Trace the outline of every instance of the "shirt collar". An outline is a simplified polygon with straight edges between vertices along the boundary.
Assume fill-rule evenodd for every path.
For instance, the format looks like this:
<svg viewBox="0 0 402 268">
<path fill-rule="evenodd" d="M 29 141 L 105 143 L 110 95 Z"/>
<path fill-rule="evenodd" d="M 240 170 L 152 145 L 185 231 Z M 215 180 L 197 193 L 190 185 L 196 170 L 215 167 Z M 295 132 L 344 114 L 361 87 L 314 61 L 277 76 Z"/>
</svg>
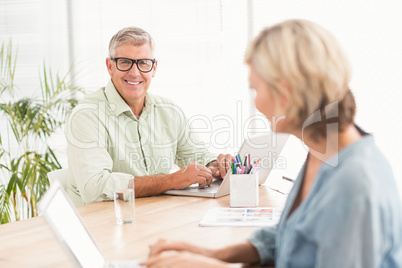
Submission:
<svg viewBox="0 0 402 268">
<path fill-rule="evenodd" d="M 132 114 L 132 112 L 130 108 L 123 98 L 120 95 L 114 85 L 111 79 L 109 81 L 105 88 L 105 94 L 109 104 L 110 109 L 114 114 L 115 116 L 119 116 L 120 114 L 128 112 Z M 152 96 L 147 93 L 145 97 L 145 101 L 144 105 L 143 110 L 140 117 L 147 117 L 147 116 L 150 112 L 151 108 L 154 104 L 154 100 Z"/>
<path fill-rule="evenodd" d="M 342 149 L 339 153 L 335 155 L 326 161 L 325 162 L 325 168 L 331 168 L 336 166 L 340 164 L 341 162 L 346 161 L 349 155 L 354 152 L 363 152 L 365 147 L 366 148 L 370 148 L 370 146 L 375 146 L 375 144 L 374 137 L 371 135 L 366 133 L 366 134 L 356 141 Z"/>
<path fill-rule="evenodd" d="M 105 88 L 105 94 L 108 101 L 109 107 L 112 112 L 117 116 L 124 112 L 128 111 L 132 111 L 128 105 L 120 95 L 112 82 L 112 80 L 109 80 L 109 81 Z"/>
</svg>

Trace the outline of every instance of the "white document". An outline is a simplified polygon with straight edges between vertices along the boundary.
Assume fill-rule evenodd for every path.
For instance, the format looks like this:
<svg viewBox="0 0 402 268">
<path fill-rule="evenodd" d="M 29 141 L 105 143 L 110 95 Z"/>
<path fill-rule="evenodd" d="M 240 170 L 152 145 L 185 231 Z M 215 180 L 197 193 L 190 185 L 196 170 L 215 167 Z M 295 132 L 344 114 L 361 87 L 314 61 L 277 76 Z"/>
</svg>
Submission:
<svg viewBox="0 0 402 268">
<path fill-rule="evenodd" d="M 278 208 L 268 207 L 246 208 L 225 208 L 218 207 L 209 209 L 207 213 L 198 225 L 203 226 L 239 226 L 249 227 L 256 226 L 270 226 L 274 225 L 278 223 L 283 209 Z"/>
</svg>

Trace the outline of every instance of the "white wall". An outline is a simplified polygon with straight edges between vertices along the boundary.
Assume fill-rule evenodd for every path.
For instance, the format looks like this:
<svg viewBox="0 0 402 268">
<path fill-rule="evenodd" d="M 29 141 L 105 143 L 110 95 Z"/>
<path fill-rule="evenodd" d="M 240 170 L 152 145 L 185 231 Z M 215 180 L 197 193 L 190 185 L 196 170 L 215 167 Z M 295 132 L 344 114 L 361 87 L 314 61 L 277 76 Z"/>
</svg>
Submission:
<svg viewBox="0 0 402 268">
<path fill-rule="evenodd" d="M 149 31 L 155 38 L 157 45 L 156 56 L 159 61 L 159 67 L 150 91 L 170 98 L 180 105 L 192 121 L 198 119 L 198 128 L 206 128 L 202 136 L 214 146 L 213 150 L 233 153 L 241 143 L 246 122 L 254 112 L 247 80 L 247 71 L 242 61 L 248 37 L 247 10 L 248 2 L 244 0 L 179 0 L 173 1 L 117 0 L 113 1 L 45 0 L 26 1 L 18 0 L 0 0 L 0 40 L 5 41 L 11 38 L 19 48 L 18 72 L 16 84 L 20 85 L 21 95 L 32 95 L 39 90 L 37 76 L 43 59 L 62 75 L 70 67 L 68 41 L 74 44 L 73 57 L 77 73 L 75 82 L 90 92 L 106 84 L 108 77 L 105 66 L 109 39 L 119 29 L 128 25 L 140 26 Z M 399 103 L 402 95 L 402 54 L 400 50 L 402 46 L 402 3 L 396 0 L 340 1 L 320 0 L 293 0 L 275 1 L 253 0 L 253 36 L 263 27 L 288 18 L 304 18 L 320 23 L 336 36 L 350 59 L 353 70 L 352 89 L 356 96 L 358 106 L 357 123 L 366 130 L 374 134 L 378 144 L 391 162 L 402 194 L 401 142 L 399 137 L 402 107 Z M 63 134 L 53 140 L 61 159 L 65 165 Z M 216 135 L 220 128 L 228 127 L 230 120 L 233 131 L 232 135 Z M 68 25 L 67 3 L 71 3 L 72 17 Z M 264 127 L 267 123 L 261 119 L 256 127 Z M 68 28 L 73 32 L 72 40 L 68 34 Z"/>
</svg>

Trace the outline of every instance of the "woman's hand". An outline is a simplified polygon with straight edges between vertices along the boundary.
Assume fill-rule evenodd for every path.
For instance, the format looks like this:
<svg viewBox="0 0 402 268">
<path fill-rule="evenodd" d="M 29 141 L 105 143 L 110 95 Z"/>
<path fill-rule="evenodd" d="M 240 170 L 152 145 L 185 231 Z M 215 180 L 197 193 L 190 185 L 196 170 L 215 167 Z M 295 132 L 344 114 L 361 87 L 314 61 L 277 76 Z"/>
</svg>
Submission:
<svg viewBox="0 0 402 268">
<path fill-rule="evenodd" d="M 175 267 L 180 268 L 206 268 L 210 267 L 217 268 L 222 268 L 233 267 L 233 265 L 228 264 L 224 262 L 212 258 L 197 254 L 185 251 L 180 252 L 176 252 L 168 254 L 164 254 L 154 255 L 140 265 L 144 265 L 149 268 L 158 268 L 167 267 L 171 268 Z"/>
<path fill-rule="evenodd" d="M 202 248 L 182 241 L 172 240 L 159 239 L 155 244 L 150 246 L 149 249 L 150 247 L 149 257 L 152 257 L 160 254 L 165 251 L 172 251 L 170 250 L 179 251 L 186 251 L 206 256 L 210 257 L 214 256 L 213 255 L 214 250 L 210 249 Z"/>
<path fill-rule="evenodd" d="M 219 249 L 210 249 L 194 245 L 183 241 L 159 239 L 155 244 L 150 246 L 149 259 L 142 264 L 151 267 L 243 267 L 238 263 L 246 263 L 250 264 L 259 262 L 259 255 L 255 248 L 247 241 L 229 246 Z"/>
</svg>

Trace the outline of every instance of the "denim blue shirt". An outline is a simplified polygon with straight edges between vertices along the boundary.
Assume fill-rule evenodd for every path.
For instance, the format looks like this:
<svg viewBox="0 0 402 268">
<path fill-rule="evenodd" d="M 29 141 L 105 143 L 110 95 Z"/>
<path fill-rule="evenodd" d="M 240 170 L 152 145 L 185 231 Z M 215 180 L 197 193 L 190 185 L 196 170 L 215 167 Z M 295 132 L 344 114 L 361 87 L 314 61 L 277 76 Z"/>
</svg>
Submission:
<svg viewBox="0 0 402 268">
<path fill-rule="evenodd" d="M 301 185 L 305 167 L 301 171 L 292 190 L 289 195 L 280 221 L 277 226 L 264 228 L 253 233 L 249 240 L 259 253 L 261 264 L 275 264 L 276 268 L 291 267 L 310 267 L 341 268 L 402 267 L 402 214 L 401 201 L 398 195 L 397 187 L 389 163 L 375 145 L 373 136 L 367 135 L 344 149 L 321 166 L 308 196 L 290 216 L 288 215 Z"/>
</svg>

